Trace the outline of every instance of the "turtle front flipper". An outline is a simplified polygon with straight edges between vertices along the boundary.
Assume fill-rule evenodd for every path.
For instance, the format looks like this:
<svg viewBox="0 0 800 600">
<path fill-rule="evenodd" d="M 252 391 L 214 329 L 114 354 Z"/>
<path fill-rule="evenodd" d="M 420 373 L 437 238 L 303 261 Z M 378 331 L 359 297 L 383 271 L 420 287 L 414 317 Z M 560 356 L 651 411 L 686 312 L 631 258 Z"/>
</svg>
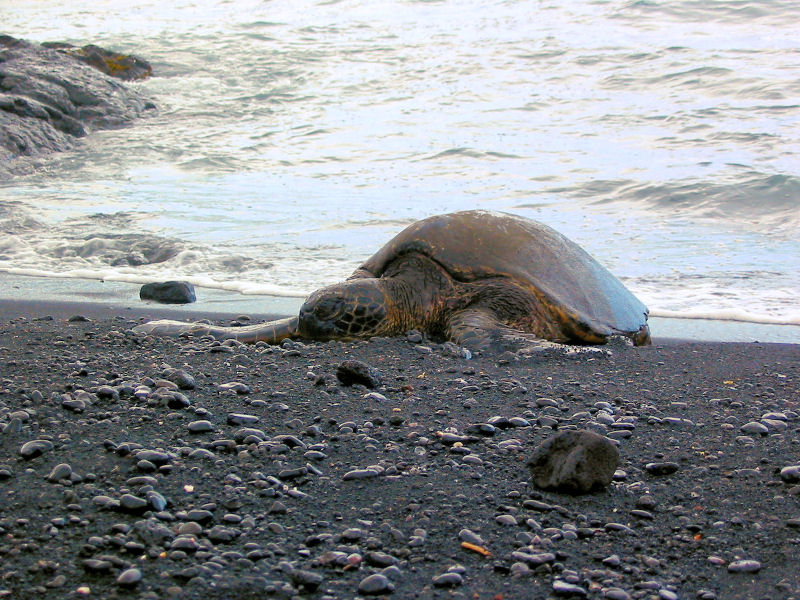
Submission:
<svg viewBox="0 0 800 600">
<path fill-rule="evenodd" d="M 239 327 L 231 327 L 217 326 L 194 322 L 184 322 L 172 320 L 161 320 L 151 321 L 134 327 L 133 332 L 141 334 L 172 337 L 212 335 L 217 340 L 234 339 L 246 343 L 254 343 L 262 341 L 272 344 L 276 344 L 283 340 L 297 335 L 298 317 L 290 317 L 265 323 Z"/>
</svg>

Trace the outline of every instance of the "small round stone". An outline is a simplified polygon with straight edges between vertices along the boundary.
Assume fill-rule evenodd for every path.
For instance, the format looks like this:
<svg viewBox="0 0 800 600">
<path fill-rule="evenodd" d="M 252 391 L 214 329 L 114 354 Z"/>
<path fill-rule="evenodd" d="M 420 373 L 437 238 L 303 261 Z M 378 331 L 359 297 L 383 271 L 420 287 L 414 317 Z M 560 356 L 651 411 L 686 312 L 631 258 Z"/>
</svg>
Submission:
<svg viewBox="0 0 800 600">
<path fill-rule="evenodd" d="M 458 572 L 448 572 L 434 577 L 432 581 L 435 587 L 456 587 L 463 584 L 463 578 Z"/>
<path fill-rule="evenodd" d="M 638 508 L 648 510 L 652 509 L 656 506 L 656 502 L 654 498 L 650 494 L 645 494 L 637 499 L 636 504 Z"/>
<path fill-rule="evenodd" d="M 135 513 L 145 511 L 150 504 L 146 500 L 130 494 L 123 494 L 119 499 L 121 511 L 122 510 Z"/>
<path fill-rule="evenodd" d="M 617 567 L 621 564 L 621 560 L 619 556 L 614 554 L 602 560 L 603 564 L 612 567 Z"/>
<path fill-rule="evenodd" d="M 504 525 L 517 525 L 516 519 L 513 515 L 509 514 L 502 514 L 495 517 L 495 521 L 499 524 Z"/>
<path fill-rule="evenodd" d="M 229 391 L 233 391 L 241 395 L 245 395 L 250 393 L 250 388 L 247 384 L 240 381 L 232 381 L 228 383 L 224 383 L 219 386 L 219 389 L 225 392 Z"/>
<path fill-rule="evenodd" d="M 61 463 L 54 467 L 46 478 L 50 482 L 57 482 L 64 479 L 68 479 L 71 475 L 73 471 L 70 465 L 65 463 Z"/>
<path fill-rule="evenodd" d="M 202 526 L 198 523 L 193 521 L 189 521 L 181 524 L 178 528 L 178 533 L 181 535 L 196 535 L 200 534 L 203 530 Z"/>
<path fill-rule="evenodd" d="M 54 447 L 53 443 L 48 440 L 36 439 L 37 440 L 32 440 L 25 443 L 19 448 L 19 455 L 28 460 L 40 456 L 45 452 L 53 449 Z"/>
<path fill-rule="evenodd" d="M 365 595 L 376 595 L 394 591 L 394 585 L 385 575 L 378 573 L 367 576 L 359 583 L 358 590 L 359 593 Z"/>
<path fill-rule="evenodd" d="M 121 572 L 117 579 L 117 584 L 124 586 L 133 586 L 139 583 L 142 578 L 142 574 L 140 570 L 136 568 L 130 568 Z"/>
<path fill-rule="evenodd" d="M 82 562 L 83 567 L 87 572 L 98 573 L 104 573 L 110 571 L 112 567 L 112 563 L 108 561 L 99 559 L 87 559 Z"/>
<path fill-rule="evenodd" d="M 229 413 L 227 417 L 227 421 L 229 425 L 234 425 L 238 426 L 245 425 L 251 425 L 256 423 L 259 421 L 259 417 L 255 415 L 244 414 L 240 413 Z"/>
<path fill-rule="evenodd" d="M 63 587 L 67 581 L 67 577 L 64 575 L 57 575 L 51 580 L 45 583 L 45 587 L 53 589 Z"/>
<path fill-rule="evenodd" d="M 172 381 L 177 384 L 178 388 L 184 390 L 193 390 L 196 386 L 196 382 L 193 376 L 185 370 L 178 370 L 170 374 L 168 378 Z"/>
<path fill-rule="evenodd" d="M 480 546 L 484 546 L 485 544 L 484 540 L 480 536 L 469 529 L 465 528 L 459 531 L 459 538 L 462 542 L 466 542 L 475 545 Z"/>
<path fill-rule="evenodd" d="M 192 433 L 202 433 L 212 431 L 214 430 L 214 426 L 210 421 L 206 420 L 199 420 L 189 423 L 187 426 L 188 431 Z"/>
<path fill-rule="evenodd" d="M 146 493 L 146 500 L 155 511 L 159 512 L 165 510 L 168 503 L 166 499 L 163 495 L 158 492 L 151 490 Z"/>
<path fill-rule="evenodd" d="M 784 467 L 780 471 L 780 478 L 786 483 L 800 483 L 800 465 L 792 465 Z"/>
<path fill-rule="evenodd" d="M 343 480 L 347 480 L 368 479 L 377 477 L 381 474 L 377 470 L 371 469 L 355 469 L 345 473 L 342 478 Z"/>
<path fill-rule="evenodd" d="M 569 583 L 563 580 L 557 579 L 553 581 L 552 588 L 555 594 L 566 596 L 573 596 L 586 597 L 588 593 L 585 589 L 577 585 Z"/>
<path fill-rule="evenodd" d="M 291 572 L 291 579 L 296 585 L 309 591 L 315 591 L 323 583 L 323 576 L 312 571 L 300 569 L 296 569 Z"/>
<path fill-rule="evenodd" d="M 649 474 L 661 476 L 673 474 L 679 469 L 679 465 L 674 462 L 653 462 L 645 464 L 645 469 Z"/>
<path fill-rule="evenodd" d="M 138 460 L 144 460 L 160 466 L 169 462 L 170 458 L 168 454 L 164 452 L 155 450 L 141 450 L 135 454 Z"/>
<path fill-rule="evenodd" d="M 748 434 L 767 435 L 769 431 L 767 427 L 763 424 L 758 422 L 753 421 L 745 424 L 740 427 L 741 431 Z"/>
<path fill-rule="evenodd" d="M 739 560 L 731 562 L 728 566 L 728 571 L 732 573 L 754 573 L 760 571 L 761 567 L 761 562 L 754 560 Z"/>
</svg>

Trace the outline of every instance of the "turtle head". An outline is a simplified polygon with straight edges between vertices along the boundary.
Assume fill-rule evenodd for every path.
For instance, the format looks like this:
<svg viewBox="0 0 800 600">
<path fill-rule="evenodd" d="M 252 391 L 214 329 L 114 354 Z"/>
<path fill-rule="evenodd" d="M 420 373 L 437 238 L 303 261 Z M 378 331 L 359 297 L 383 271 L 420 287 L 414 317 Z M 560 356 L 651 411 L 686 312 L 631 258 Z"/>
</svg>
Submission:
<svg viewBox="0 0 800 600">
<path fill-rule="evenodd" d="M 392 303 L 380 279 L 365 278 L 348 281 L 317 290 L 308 297 L 300 310 L 298 330 L 301 336 L 319 340 L 344 339 L 394 334 L 393 321 L 390 314 Z"/>
</svg>

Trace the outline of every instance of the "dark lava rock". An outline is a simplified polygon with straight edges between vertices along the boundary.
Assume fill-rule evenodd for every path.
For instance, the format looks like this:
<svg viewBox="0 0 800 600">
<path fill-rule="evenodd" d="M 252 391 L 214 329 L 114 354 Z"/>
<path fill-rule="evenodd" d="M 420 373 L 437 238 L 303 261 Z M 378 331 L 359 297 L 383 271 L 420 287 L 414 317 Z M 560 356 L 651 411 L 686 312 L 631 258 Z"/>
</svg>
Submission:
<svg viewBox="0 0 800 600">
<path fill-rule="evenodd" d="M 71 466 L 65 463 L 61 463 L 54 467 L 46 478 L 51 483 L 57 482 L 61 480 L 70 478 L 73 472 Z"/>
<path fill-rule="evenodd" d="M 62 42 L 46 42 L 41 45 L 58 51 L 91 66 L 105 74 L 125 81 L 144 79 L 152 75 L 152 66 L 142 59 L 133 55 L 122 54 L 107 50 L 91 44 L 78 47 Z"/>
<path fill-rule="evenodd" d="M 259 417 L 255 415 L 251 415 L 240 413 L 229 413 L 227 416 L 227 423 L 230 425 L 250 425 L 259 422 Z"/>
<path fill-rule="evenodd" d="M 162 303 L 171 304 L 182 304 L 191 303 L 196 301 L 195 291 L 193 285 L 187 282 L 177 281 L 148 283 L 143 285 L 140 290 L 140 299 L 145 300 L 151 300 Z"/>
<path fill-rule="evenodd" d="M 49 440 L 38 439 L 27 442 L 20 447 L 19 455 L 26 459 L 31 459 L 40 456 L 45 452 L 53 449 L 54 445 Z"/>
<path fill-rule="evenodd" d="M 672 462 L 654 462 L 645 464 L 645 470 L 651 474 L 660 476 L 674 474 L 679 468 L 679 464 Z"/>
<path fill-rule="evenodd" d="M 73 323 L 88 323 L 92 321 L 87 317 L 83 315 L 73 315 L 67 319 L 68 322 Z"/>
<path fill-rule="evenodd" d="M 49 48 L 0 34 L 0 178 L 31 168 L 12 160 L 19 157 L 40 155 L 69 149 L 76 138 L 84 136 L 91 130 L 122 126 L 154 106 L 136 91 L 98 69 L 96 63 L 105 63 L 105 70 L 114 71 L 118 76 L 124 73 L 143 73 L 148 70 L 140 68 L 141 60 L 108 52 L 101 49 L 70 49 L 64 45 L 59 49 Z"/>
<path fill-rule="evenodd" d="M 337 378 L 343 385 L 348 386 L 355 384 L 360 384 L 371 389 L 377 387 L 381 384 L 380 376 L 374 368 L 363 362 L 355 360 L 346 360 L 338 365 L 336 373 Z"/>
<path fill-rule="evenodd" d="M 140 582 L 142 578 L 142 574 L 140 570 L 136 568 L 129 568 L 120 573 L 116 580 L 119 585 L 124 586 L 135 586 Z"/>
<path fill-rule="evenodd" d="M 87 572 L 94 573 L 106 573 L 111 571 L 113 565 L 110 561 L 98 559 L 87 559 L 82 562 L 84 568 Z"/>
<path fill-rule="evenodd" d="M 149 505 L 156 511 L 162 511 L 167 507 L 168 502 L 164 496 L 158 492 L 151 490 L 146 493 L 146 499 Z"/>
<path fill-rule="evenodd" d="M 160 466 L 169 462 L 170 458 L 168 454 L 164 452 L 155 450 L 142 450 L 136 453 L 136 458 L 139 460 L 146 460 Z"/>
<path fill-rule="evenodd" d="M 290 576 L 294 584 L 311 592 L 315 591 L 323 581 L 322 575 L 311 571 L 300 569 L 295 569 L 290 572 Z"/>
<path fill-rule="evenodd" d="M 390 593 L 394 590 L 394 586 L 384 574 L 376 573 L 365 577 L 359 584 L 358 589 L 358 593 L 362 595 L 377 595 Z"/>
<path fill-rule="evenodd" d="M 800 483 L 800 465 L 792 465 L 784 467 L 780 470 L 780 478 L 786 483 Z"/>
<path fill-rule="evenodd" d="M 447 572 L 434 577 L 433 578 L 432 582 L 435 587 L 456 587 L 463 584 L 463 578 L 458 572 Z"/>
<path fill-rule="evenodd" d="M 619 453 L 615 445 L 605 437 L 587 430 L 568 430 L 550 438 L 537 447 L 528 463 L 534 483 L 537 487 L 571 494 L 581 494 L 605 487 L 611 482 L 619 460 Z"/>
<path fill-rule="evenodd" d="M 147 500 L 134 496 L 131 494 L 123 494 L 119 499 L 121 511 L 136 514 L 143 513 L 148 509 L 149 505 Z"/>
<path fill-rule="evenodd" d="M 192 390 L 196 388 L 196 380 L 190 373 L 182 369 L 170 369 L 165 375 L 166 379 L 174 383 L 182 390 Z"/>
</svg>

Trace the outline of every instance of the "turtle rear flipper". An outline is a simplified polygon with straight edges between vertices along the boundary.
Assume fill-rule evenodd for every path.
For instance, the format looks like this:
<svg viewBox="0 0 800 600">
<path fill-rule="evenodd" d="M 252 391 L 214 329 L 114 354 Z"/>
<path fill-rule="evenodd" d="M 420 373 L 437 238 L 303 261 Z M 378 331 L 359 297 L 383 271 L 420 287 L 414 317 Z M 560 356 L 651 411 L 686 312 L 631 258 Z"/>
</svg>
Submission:
<svg viewBox="0 0 800 600">
<path fill-rule="evenodd" d="M 454 313 L 448 320 L 446 334 L 447 338 L 457 344 L 473 350 L 500 350 L 532 352 L 539 350 L 559 347 L 560 345 L 540 338 L 535 335 L 501 324 L 491 310 L 483 308 L 468 308 Z"/>
<path fill-rule="evenodd" d="M 152 321 L 133 327 L 133 332 L 153 335 L 174 337 L 210 335 L 218 340 L 233 339 L 246 343 L 252 343 L 263 341 L 275 345 L 284 339 L 297 336 L 298 317 L 289 317 L 269 322 L 249 326 L 235 327 L 226 327 L 194 322 L 184 322 L 172 320 L 162 320 Z"/>
<path fill-rule="evenodd" d="M 449 339 L 453 342 L 474 351 L 510 351 L 521 357 L 541 356 L 541 353 L 549 351 L 559 355 L 579 354 L 587 352 L 609 354 L 608 350 L 596 345 L 576 345 L 570 342 L 557 343 L 538 337 L 534 334 L 516 329 L 500 323 L 490 310 L 483 308 L 469 308 L 453 314 L 448 322 L 447 333 Z M 626 337 L 619 337 L 630 345 L 631 340 Z"/>
</svg>

